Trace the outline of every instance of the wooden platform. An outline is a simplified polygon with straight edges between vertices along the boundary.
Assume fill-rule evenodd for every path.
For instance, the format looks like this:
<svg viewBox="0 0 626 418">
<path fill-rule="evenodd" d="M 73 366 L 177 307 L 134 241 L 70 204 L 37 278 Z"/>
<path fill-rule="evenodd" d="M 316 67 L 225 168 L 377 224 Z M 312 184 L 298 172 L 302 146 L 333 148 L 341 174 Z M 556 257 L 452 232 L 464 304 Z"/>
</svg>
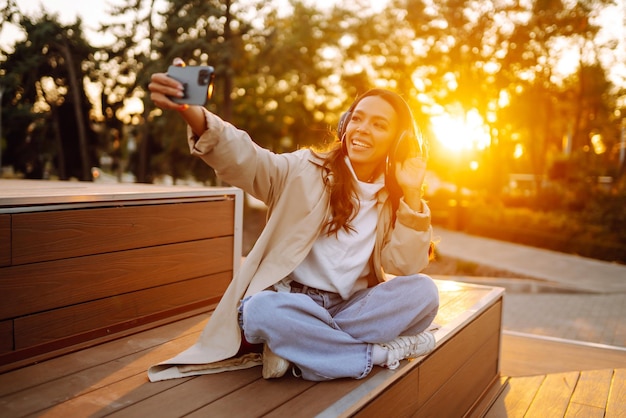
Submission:
<svg viewBox="0 0 626 418">
<path fill-rule="evenodd" d="M 505 376 L 514 377 L 551 374 L 575 371 L 589 371 L 605 369 L 626 369 L 626 348 L 601 345 L 576 341 L 571 341 L 555 338 L 504 331 L 502 337 L 501 373 Z"/>
<path fill-rule="evenodd" d="M 411 361 L 403 361 L 401 367 L 393 371 L 377 367 L 365 380 L 345 379 L 321 383 L 307 382 L 289 375 L 283 378 L 269 381 L 262 379 L 259 367 L 241 371 L 151 383 L 147 381 L 146 370 L 150 365 L 170 357 L 194 343 L 210 313 L 201 313 L 195 316 L 0 375 L 0 417 L 40 416 L 51 417 L 101 416 L 150 417 L 209 416 L 213 417 L 394 416 L 457 416 L 482 414 L 480 399 L 497 392 L 499 381 L 500 322 L 502 303 L 502 289 L 439 281 L 442 306 L 436 321 L 441 327 L 436 333 L 438 343 L 435 351 L 425 357 Z"/>
<path fill-rule="evenodd" d="M 606 369 L 602 370 L 578 371 L 502 379 L 503 390 L 485 416 L 491 418 L 512 417 L 535 417 L 539 418 L 550 417 L 626 417 L 626 369 Z"/>
<path fill-rule="evenodd" d="M 487 417 L 626 417 L 626 349 L 582 342 L 504 331 L 502 338 L 501 365 L 501 382 L 502 391 L 490 407 Z"/>
<path fill-rule="evenodd" d="M 130 184 L 97 184 L 91 183 L 13 180 L 0 180 L 0 325 L 0 372 L 105 340 L 115 338 L 186 315 L 197 308 L 210 306 L 220 299 L 240 263 L 243 193 L 235 188 L 197 188 Z"/>
</svg>

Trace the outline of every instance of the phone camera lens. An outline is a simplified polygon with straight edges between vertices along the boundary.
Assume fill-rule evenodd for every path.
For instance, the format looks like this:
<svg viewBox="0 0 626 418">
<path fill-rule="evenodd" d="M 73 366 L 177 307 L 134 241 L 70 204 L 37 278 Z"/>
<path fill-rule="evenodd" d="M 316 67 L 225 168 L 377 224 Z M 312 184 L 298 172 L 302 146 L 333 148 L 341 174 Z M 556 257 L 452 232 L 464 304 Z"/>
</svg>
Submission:
<svg viewBox="0 0 626 418">
<path fill-rule="evenodd" d="M 209 71 L 205 70 L 200 70 L 199 72 L 198 79 L 198 83 L 201 85 L 207 85 L 209 82 L 210 76 Z"/>
</svg>

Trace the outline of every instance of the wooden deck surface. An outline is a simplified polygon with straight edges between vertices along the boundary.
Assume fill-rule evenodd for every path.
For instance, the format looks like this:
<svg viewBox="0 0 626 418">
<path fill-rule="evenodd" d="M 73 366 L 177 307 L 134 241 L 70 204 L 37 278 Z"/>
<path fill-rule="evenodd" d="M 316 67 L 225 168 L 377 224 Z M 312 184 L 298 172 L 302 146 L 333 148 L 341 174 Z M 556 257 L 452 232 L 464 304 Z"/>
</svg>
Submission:
<svg viewBox="0 0 626 418">
<path fill-rule="evenodd" d="M 403 363 L 399 369 L 394 371 L 377 368 L 364 380 L 343 379 L 322 383 L 308 382 L 289 375 L 277 380 L 263 380 L 258 367 L 234 372 L 149 383 L 145 372 L 149 366 L 173 356 L 196 341 L 210 313 L 205 312 L 166 325 L 9 372 L 0 375 L 0 417 L 36 416 L 40 417 L 113 416 L 133 417 L 212 416 L 239 417 L 272 416 L 276 417 L 311 416 L 348 416 L 380 395 L 386 388 L 399 385 L 403 376 L 414 375 L 429 357 Z M 459 334 L 485 312 L 485 306 L 478 308 L 489 294 L 501 298 L 501 294 L 489 288 L 469 288 L 464 285 L 451 286 L 447 283 L 441 293 L 442 305 L 441 313 L 436 320 L 441 327 L 436 333 L 439 347 Z M 476 340 L 483 328 L 478 321 L 476 330 L 464 337 Z M 499 317 L 499 307 L 482 321 L 489 325 L 491 316 Z M 418 388 L 409 386 L 406 393 L 414 399 Z M 497 300 L 490 296 L 490 304 Z M 475 366 L 466 369 L 471 373 Z M 495 345 L 496 355 L 499 345 Z"/>
<path fill-rule="evenodd" d="M 489 418 L 516 417 L 534 418 L 559 417 L 583 417 L 587 418 L 600 417 L 626 417 L 626 369 L 605 369 L 601 370 L 577 371 L 505 379 L 504 388 L 485 416 Z"/>
<path fill-rule="evenodd" d="M 504 332 L 502 340 L 501 371 L 503 391 L 490 408 L 486 416 L 491 418 L 508 417 L 626 417 L 626 350 L 598 345 L 564 341 L 533 336 L 527 336 Z"/>
</svg>

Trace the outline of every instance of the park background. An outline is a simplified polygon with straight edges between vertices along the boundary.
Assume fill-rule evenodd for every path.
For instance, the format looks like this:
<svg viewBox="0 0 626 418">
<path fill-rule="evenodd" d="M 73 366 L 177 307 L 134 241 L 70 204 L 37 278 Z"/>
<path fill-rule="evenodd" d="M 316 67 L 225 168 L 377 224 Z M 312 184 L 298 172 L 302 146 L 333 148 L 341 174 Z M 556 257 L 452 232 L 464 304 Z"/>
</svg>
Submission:
<svg viewBox="0 0 626 418">
<path fill-rule="evenodd" d="M 216 185 L 217 179 L 211 169 L 189 155 L 182 121 L 172 112 L 165 114 L 151 104 L 146 90 L 151 73 L 164 71 L 175 56 L 189 63 L 212 65 L 216 70 L 216 91 L 207 108 L 250 133 L 257 143 L 278 153 L 331 142 L 338 118 L 358 94 L 374 86 L 397 90 L 407 99 L 430 146 L 429 174 L 425 192 L 433 212 L 433 223 L 474 234 L 616 262 L 626 263 L 626 6 L 623 0 L 483 0 L 408 0 L 335 2 L 232 0 L 120 0 L 77 6 L 72 2 L 40 2 L 8 0 L 1 3 L 0 50 L 0 164 L 2 177 L 67 180 Z M 82 21 L 87 12 L 69 15 L 59 12 L 86 7 L 97 14 L 97 20 Z"/>
</svg>

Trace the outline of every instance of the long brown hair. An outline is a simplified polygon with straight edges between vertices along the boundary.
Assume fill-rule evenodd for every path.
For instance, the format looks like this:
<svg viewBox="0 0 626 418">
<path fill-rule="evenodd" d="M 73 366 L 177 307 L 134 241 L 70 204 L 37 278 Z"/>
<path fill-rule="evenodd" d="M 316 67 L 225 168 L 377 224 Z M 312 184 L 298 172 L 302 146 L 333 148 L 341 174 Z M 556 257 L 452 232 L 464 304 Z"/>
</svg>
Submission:
<svg viewBox="0 0 626 418">
<path fill-rule="evenodd" d="M 329 148 L 325 156 L 324 167 L 330 171 L 330 195 L 331 217 L 325 226 L 327 235 L 335 234 L 342 229 L 349 231 L 353 230 L 351 223 L 359 209 L 359 202 L 357 194 L 357 186 L 353 176 L 345 161 L 347 153 L 343 138 L 351 113 L 362 99 L 369 96 L 378 96 L 390 104 L 395 110 L 399 120 L 398 137 L 408 134 L 416 139 L 419 134 L 409 107 L 402 97 L 391 91 L 380 89 L 372 89 L 358 97 L 350 107 L 348 111 L 342 115 L 335 142 Z M 389 193 L 394 217 L 402 195 L 402 191 L 398 185 L 395 176 L 395 168 L 392 158 L 388 156 L 387 160 L 381 163 L 392 167 L 388 171 L 384 165 L 381 169 L 385 171 L 385 185 Z M 395 149 L 399 138 L 397 138 L 390 149 Z"/>
</svg>

